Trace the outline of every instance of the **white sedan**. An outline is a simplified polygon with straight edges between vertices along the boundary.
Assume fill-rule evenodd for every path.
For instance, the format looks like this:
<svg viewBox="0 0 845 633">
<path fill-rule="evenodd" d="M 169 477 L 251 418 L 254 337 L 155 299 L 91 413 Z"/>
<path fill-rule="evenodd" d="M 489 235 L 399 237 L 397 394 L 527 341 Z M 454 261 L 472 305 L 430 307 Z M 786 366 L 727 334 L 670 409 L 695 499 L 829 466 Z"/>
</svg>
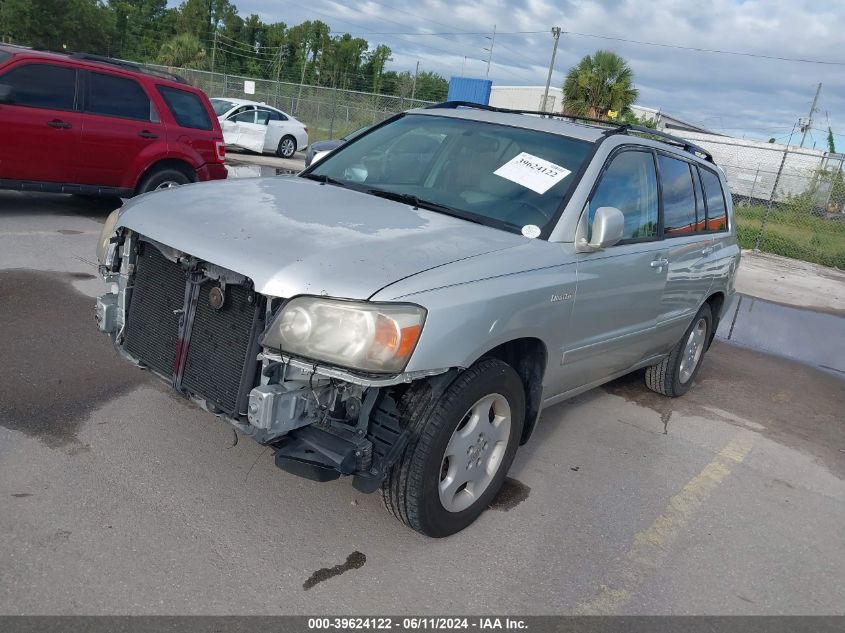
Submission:
<svg viewBox="0 0 845 633">
<path fill-rule="evenodd" d="M 299 121 L 282 111 L 262 103 L 248 100 L 231 98 L 211 98 L 211 103 L 221 123 L 225 143 L 260 153 L 269 152 L 283 158 L 291 158 L 297 150 L 304 150 L 308 144 L 308 129 Z"/>
</svg>

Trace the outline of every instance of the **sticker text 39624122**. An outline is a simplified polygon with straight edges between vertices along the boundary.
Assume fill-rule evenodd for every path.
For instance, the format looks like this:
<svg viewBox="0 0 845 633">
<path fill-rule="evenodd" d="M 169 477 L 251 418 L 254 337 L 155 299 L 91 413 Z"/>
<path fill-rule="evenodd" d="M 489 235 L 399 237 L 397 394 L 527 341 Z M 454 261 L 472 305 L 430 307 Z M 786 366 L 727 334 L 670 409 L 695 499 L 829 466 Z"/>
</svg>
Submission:
<svg viewBox="0 0 845 633">
<path fill-rule="evenodd" d="M 530 189 L 539 194 L 543 194 L 556 184 L 568 176 L 572 171 L 526 152 L 522 152 L 496 170 L 494 174 Z"/>
</svg>

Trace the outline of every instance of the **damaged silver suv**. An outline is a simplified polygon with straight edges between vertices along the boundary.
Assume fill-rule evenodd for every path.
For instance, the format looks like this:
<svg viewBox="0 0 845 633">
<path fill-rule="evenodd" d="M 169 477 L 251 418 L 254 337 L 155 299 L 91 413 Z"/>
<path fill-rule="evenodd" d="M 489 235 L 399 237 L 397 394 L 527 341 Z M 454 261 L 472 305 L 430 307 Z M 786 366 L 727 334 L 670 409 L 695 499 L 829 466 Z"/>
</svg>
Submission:
<svg viewBox="0 0 845 633">
<path fill-rule="evenodd" d="M 689 390 L 732 292 L 739 259 L 731 201 L 722 174 L 705 151 L 681 139 L 648 130 L 450 102 L 397 115 L 350 142 L 297 176 L 190 185 L 135 198 L 108 218 L 97 250 L 102 272 L 113 290 L 97 299 L 98 325 L 111 337 L 119 353 L 258 442 L 272 447 L 279 468 L 320 482 L 348 474 L 357 490 L 381 493 L 389 511 L 408 526 L 434 538 L 450 535 L 473 523 L 498 493 L 519 445 L 528 441 L 543 408 L 642 367 L 648 387 L 669 397 Z"/>
</svg>

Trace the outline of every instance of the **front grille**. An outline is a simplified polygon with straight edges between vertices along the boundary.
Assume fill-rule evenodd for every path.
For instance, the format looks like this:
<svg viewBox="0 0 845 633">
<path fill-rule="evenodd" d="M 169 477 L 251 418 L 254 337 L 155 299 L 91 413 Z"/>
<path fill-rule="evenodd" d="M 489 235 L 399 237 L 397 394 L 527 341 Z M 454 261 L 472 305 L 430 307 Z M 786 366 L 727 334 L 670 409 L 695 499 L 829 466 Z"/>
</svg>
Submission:
<svg viewBox="0 0 845 633">
<path fill-rule="evenodd" d="M 194 315 L 182 382 L 182 386 L 191 392 L 204 397 L 222 410 L 230 413 L 235 412 L 242 379 L 250 351 L 257 302 L 252 292 L 241 286 L 226 286 L 224 305 L 219 311 L 212 309 L 209 303 L 210 289 L 219 285 L 215 282 L 207 281 L 201 285 Z"/>
<path fill-rule="evenodd" d="M 225 301 L 219 310 L 212 309 L 210 302 L 210 291 L 220 283 L 207 279 L 201 283 L 192 280 L 181 266 L 169 260 L 152 244 L 141 242 L 135 270 L 124 332 L 123 347 L 130 355 L 176 384 L 178 388 L 205 400 L 230 416 L 237 417 L 240 398 L 251 385 L 256 368 L 254 344 L 260 324 L 263 303 L 251 288 L 233 284 L 225 286 Z M 182 314 L 188 315 L 189 322 L 180 326 Z"/>
<path fill-rule="evenodd" d="M 179 334 L 180 314 L 185 302 L 186 273 L 179 265 L 167 259 L 153 245 L 143 244 L 136 259 L 136 267 L 124 334 L 124 350 L 163 376 L 171 376 L 173 371 Z"/>
</svg>

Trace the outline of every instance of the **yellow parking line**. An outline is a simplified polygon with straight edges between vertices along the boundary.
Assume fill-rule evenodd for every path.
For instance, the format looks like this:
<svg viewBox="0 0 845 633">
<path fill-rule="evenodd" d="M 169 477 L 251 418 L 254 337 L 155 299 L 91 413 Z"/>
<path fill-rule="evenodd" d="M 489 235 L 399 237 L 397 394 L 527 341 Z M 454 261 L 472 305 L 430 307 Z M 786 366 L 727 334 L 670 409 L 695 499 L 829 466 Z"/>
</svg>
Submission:
<svg viewBox="0 0 845 633">
<path fill-rule="evenodd" d="M 691 516 L 705 503 L 712 493 L 730 473 L 733 466 L 742 462 L 751 449 L 754 435 L 740 431 L 701 472 L 687 483 L 680 492 L 672 497 L 663 512 L 649 528 L 635 536 L 632 546 L 624 556 L 622 564 L 608 584 L 602 586 L 590 600 L 578 604 L 574 611 L 581 615 L 608 615 L 616 613 L 626 604 L 645 579 L 647 574 L 663 562 L 671 546 L 687 524 Z"/>
</svg>

